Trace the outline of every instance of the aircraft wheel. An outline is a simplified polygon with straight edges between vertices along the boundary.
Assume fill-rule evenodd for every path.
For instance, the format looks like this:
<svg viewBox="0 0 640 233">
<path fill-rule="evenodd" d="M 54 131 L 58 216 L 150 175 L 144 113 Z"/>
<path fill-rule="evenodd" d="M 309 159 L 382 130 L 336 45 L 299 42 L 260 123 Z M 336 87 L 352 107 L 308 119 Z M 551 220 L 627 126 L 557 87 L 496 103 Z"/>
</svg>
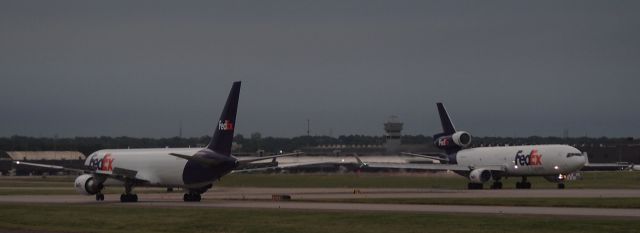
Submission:
<svg viewBox="0 0 640 233">
<path fill-rule="evenodd" d="M 468 188 L 469 190 L 478 189 L 483 189 L 483 184 L 481 183 L 468 183 Z"/>
<path fill-rule="evenodd" d="M 104 194 L 98 193 L 100 194 L 96 194 L 96 201 L 104 201 Z"/>
<path fill-rule="evenodd" d="M 517 182 L 516 185 L 516 189 L 530 189 L 531 187 L 531 183 L 529 182 Z"/>
<path fill-rule="evenodd" d="M 137 202 L 138 200 L 138 198 L 136 194 L 121 194 L 120 199 L 121 202 Z"/>
<path fill-rule="evenodd" d="M 183 200 L 186 202 L 197 202 L 201 201 L 201 195 L 199 194 L 189 193 L 185 193 L 183 197 Z"/>
<path fill-rule="evenodd" d="M 564 189 L 565 188 L 565 184 L 563 183 L 558 183 L 558 189 Z"/>
</svg>

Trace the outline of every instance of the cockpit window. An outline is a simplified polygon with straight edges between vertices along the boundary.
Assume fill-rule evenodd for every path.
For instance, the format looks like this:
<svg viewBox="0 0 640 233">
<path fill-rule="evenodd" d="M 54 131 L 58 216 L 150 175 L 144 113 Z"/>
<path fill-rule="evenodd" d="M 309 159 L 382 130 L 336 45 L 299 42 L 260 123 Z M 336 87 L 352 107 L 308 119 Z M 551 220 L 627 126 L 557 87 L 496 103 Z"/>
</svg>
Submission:
<svg viewBox="0 0 640 233">
<path fill-rule="evenodd" d="M 582 156 L 582 154 L 580 153 L 568 153 L 567 156 L 567 158 L 575 156 Z"/>
</svg>

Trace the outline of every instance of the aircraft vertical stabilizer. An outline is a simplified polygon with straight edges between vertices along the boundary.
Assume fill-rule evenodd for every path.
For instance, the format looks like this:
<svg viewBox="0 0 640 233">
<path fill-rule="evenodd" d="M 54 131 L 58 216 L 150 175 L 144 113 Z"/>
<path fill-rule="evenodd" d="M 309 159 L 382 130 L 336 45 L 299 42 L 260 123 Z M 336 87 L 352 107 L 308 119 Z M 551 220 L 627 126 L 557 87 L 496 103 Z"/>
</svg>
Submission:
<svg viewBox="0 0 640 233">
<path fill-rule="evenodd" d="M 437 103 L 438 112 L 440 117 L 441 123 L 443 130 L 442 134 L 447 135 L 451 135 L 455 133 L 456 131 L 454 126 L 443 104 L 441 103 Z"/>
<path fill-rule="evenodd" d="M 210 142 L 207 146 L 207 148 L 216 152 L 226 155 L 230 155 L 232 143 L 234 135 L 236 116 L 238 106 L 241 81 L 236 81 L 238 82 L 234 82 L 230 92 L 223 110 L 220 117 L 216 128 L 212 138 Z"/>
</svg>

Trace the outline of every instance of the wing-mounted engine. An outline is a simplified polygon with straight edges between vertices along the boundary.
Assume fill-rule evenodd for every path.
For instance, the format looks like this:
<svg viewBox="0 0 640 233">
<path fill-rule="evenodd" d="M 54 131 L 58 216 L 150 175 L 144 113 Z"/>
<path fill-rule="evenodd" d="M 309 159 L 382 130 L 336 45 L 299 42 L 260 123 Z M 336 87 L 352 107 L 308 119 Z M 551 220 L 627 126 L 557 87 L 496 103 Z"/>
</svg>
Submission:
<svg viewBox="0 0 640 233">
<path fill-rule="evenodd" d="M 546 176 L 543 177 L 547 180 L 547 181 L 555 183 L 560 183 L 566 180 L 566 176 L 561 174 L 558 175 Z"/>
<path fill-rule="evenodd" d="M 469 180 L 473 183 L 484 183 L 492 179 L 492 174 L 490 170 L 484 169 L 473 169 L 469 174 Z"/>
<path fill-rule="evenodd" d="M 78 176 L 75 181 L 74 184 L 75 189 L 78 193 L 86 195 L 94 195 L 98 193 L 102 188 L 103 184 L 99 182 L 91 175 L 87 174 L 83 174 L 83 175 Z"/>
<path fill-rule="evenodd" d="M 437 137 L 434 143 L 437 147 L 444 150 L 459 149 L 465 148 L 469 146 L 471 143 L 471 136 L 468 132 L 464 131 L 458 131 L 454 133 L 455 134 Z"/>
</svg>

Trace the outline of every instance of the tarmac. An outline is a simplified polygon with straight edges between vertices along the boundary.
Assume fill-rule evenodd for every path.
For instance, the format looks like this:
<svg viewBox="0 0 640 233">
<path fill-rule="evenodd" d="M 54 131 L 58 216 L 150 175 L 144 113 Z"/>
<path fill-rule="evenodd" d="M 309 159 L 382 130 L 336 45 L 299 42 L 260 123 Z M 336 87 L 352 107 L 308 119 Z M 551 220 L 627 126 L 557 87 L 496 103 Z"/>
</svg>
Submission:
<svg viewBox="0 0 640 233">
<path fill-rule="evenodd" d="M 0 203 L 25 203 L 92 204 L 122 206 L 171 207 L 227 208 L 260 209 L 282 209 L 324 211 L 410 212 L 425 213 L 457 213 L 490 214 L 546 215 L 561 216 L 635 217 L 640 217 L 640 209 L 584 208 L 548 207 L 490 206 L 450 205 L 379 204 L 365 204 L 332 202 L 331 199 L 372 198 L 482 198 L 545 197 L 572 198 L 596 197 L 601 198 L 628 197 L 640 197 L 640 190 L 630 189 L 567 189 L 563 190 L 547 189 L 517 190 L 513 189 L 497 190 L 454 190 L 432 189 L 364 189 L 330 188 L 218 188 L 203 194 L 203 201 L 194 203 L 182 201 L 182 192 L 178 191 L 165 193 L 144 193 L 138 194 L 140 202 L 134 203 L 119 203 L 119 195 L 115 194 L 105 195 L 105 202 L 96 202 L 94 196 L 72 195 L 10 195 L 0 196 Z M 290 195 L 293 201 L 272 201 L 273 194 L 278 195 Z M 323 199 L 327 202 L 311 202 L 312 200 Z"/>
</svg>

